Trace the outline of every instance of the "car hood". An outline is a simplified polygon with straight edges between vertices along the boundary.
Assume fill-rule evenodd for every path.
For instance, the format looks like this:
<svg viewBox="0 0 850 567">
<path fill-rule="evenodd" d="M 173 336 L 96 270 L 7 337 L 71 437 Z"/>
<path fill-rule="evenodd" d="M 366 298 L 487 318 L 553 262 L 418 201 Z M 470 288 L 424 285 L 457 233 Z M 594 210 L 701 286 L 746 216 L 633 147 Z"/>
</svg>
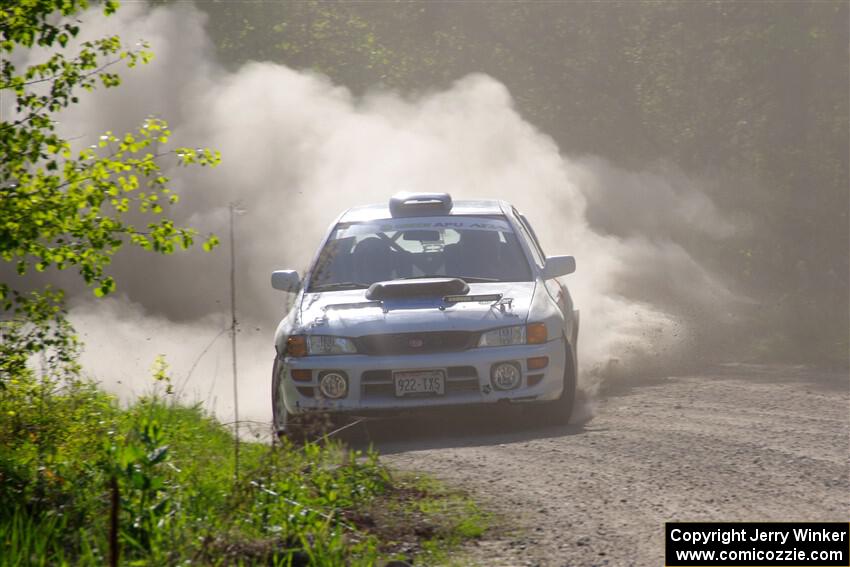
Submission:
<svg viewBox="0 0 850 567">
<path fill-rule="evenodd" d="M 502 294 L 502 305 L 495 305 L 495 301 L 447 303 L 442 297 L 421 297 L 372 301 L 366 299 L 366 290 L 353 290 L 313 293 L 305 293 L 301 301 L 298 326 L 312 334 L 326 334 L 355 337 L 373 334 L 451 330 L 477 331 L 526 322 L 535 289 L 535 282 L 502 282 L 498 283 L 470 283 L 469 295 Z"/>
</svg>

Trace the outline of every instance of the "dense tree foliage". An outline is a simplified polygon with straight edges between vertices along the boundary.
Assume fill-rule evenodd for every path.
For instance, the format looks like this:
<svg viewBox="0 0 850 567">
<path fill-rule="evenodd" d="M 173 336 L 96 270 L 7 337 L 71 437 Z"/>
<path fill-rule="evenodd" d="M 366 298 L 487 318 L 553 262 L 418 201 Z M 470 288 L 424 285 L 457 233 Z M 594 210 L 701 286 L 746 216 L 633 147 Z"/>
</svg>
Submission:
<svg viewBox="0 0 850 567">
<path fill-rule="evenodd" d="M 641 169 L 670 162 L 698 178 L 715 180 L 705 188 L 723 210 L 734 213 L 753 229 L 720 245 L 701 242 L 682 243 L 729 276 L 760 302 L 764 334 L 777 337 L 768 347 L 772 352 L 846 360 L 848 304 L 848 153 L 848 4 L 844 2 L 586 2 L 531 2 L 233 3 L 222 1 L 200 5 L 211 14 L 209 26 L 223 59 L 234 66 L 251 59 L 278 61 L 298 68 L 314 68 L 358 92 L 381 85 L 406 91 L 439 88 L 470 72 L 486 72 L 507 84 L 522 114 L 555 138 L 566 154 L 598 154 L 628 168 Z"/>
<path fill-rule="evenodd" d="M 163 206 L 178 201 L 161 170 L 161 160 L 170 155 L 179 165 L 215 165 L 219 159 L 216 152 L 186 148 L 164 149 L 171 135 L 164 120 L 149 119 L 135 132 L 119 136 L 107 131 L 88 147 L 76 151 L 56 130 L 56 114 L 78 101 L 78 92 L 118 86 L 121 78 L 112 70 L 120 61 L 131 67 L 152 57 L 145 49 L 127 50 L 117 35 L 73 44 L 81 28 L 74 16 L 88 7 L 85 0 L 33 0 L 0 7 L 0 96 L 15 103 L 5 108 L 0 127 L 0 255 L 4 262 L 13 263 L 19 276 L 53 267 L 61 269 L 73 266 L 98 297 L 113 291 L 116 282 L 104 271 L 114 253 L 125 243 L 164 253 L 193 244 L 194 230 L 178 227 L 163 214 Z M 60 290 L 20 293 L 17 280 L 0 282 L 0 351 L 0 379 L 25 372 L 27 357 L 37 352 L 50 352 L 50 361 L 72 364 L 74 339 L 69 326 L 62 319 Z M 19 68 L 13 56 L 34 47 L 45 53 L 43 61 Z M 109 1 L 102 4 L 105 14 L 113 13 L 118 3 Z M 130 220 L 149 219 L 141 229 Z M 215 245 L 215 238 L 208 239 L 205 247 Z"/>
</svg>

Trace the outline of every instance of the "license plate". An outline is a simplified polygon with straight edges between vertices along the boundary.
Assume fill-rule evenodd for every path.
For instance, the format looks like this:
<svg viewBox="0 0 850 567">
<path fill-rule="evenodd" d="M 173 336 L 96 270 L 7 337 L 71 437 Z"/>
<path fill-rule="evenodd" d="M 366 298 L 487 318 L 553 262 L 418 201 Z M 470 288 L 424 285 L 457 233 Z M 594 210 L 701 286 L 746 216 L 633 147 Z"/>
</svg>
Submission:
<svg viewBox="0 0 850 567">
<path fill-rule="evenodd" d="M 395 387 L 395 393 L 397 397 L 416 395 L 444 395 L 445 391 L 445 374 L 443 370 L 396 372 L 393 374 Z"/>
</svg>

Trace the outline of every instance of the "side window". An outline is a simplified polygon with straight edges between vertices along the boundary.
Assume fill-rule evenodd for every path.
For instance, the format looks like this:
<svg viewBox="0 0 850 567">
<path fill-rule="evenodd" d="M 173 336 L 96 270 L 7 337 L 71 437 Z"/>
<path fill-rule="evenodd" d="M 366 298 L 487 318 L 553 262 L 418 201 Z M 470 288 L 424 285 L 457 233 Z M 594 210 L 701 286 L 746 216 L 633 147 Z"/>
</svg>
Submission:
<svg viewBox="0 0 850 567">
<path fill-rule="evenodd" d="M 519 213 L 519 217 L 526 228 L 531 234 L 533 243 L 535 244 L 539 252 L 545 260 L 545 254 L 540 243 L 538 238 L 531 223 L 529 223 L 527 218 L 523 215 Z"/>
<path fill-rule="evenodd" d="M 519 221 L 520 231 L 528 244 L 535 262 L 538 266 L 543 267 L 545 263 L 545 258 L 539 245 L 531 230 L 529 228 L 523 216 L 514 209 L 513 210 L 515 216 Z"/>
</svg>

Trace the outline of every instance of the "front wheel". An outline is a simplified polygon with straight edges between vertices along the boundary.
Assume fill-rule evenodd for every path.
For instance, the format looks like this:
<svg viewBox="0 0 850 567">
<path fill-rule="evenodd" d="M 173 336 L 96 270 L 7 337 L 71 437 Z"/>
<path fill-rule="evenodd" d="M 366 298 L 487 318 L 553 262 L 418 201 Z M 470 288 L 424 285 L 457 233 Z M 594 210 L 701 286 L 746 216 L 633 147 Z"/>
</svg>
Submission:
<svg viewBox="0 0 850 567">
<path fill-rule="evenodd" d="M 291 422 L 292 416 L 286 409 L 283 399 L 282 389 L 280 386 L 280 362 L 276 356 L 273 366 L 272 387 L 271 394 L 273 418 L 273 426 L 274 434 L 280 437 L 284 435 L 287 428 L 287 424 Z"/>
<path fill-rule="evenodd" d="M 567 425 L 571 417 L 575 400 L 577 384 L 577 367 L 575 353 L 574 349 L 565 343 L 566 358 L 563 379 L 563 389 L 559 398 L 550 402 L 546 402 L 544 407 L 543 416 L 546 422 L 553 425 Z"/>
</svg>

